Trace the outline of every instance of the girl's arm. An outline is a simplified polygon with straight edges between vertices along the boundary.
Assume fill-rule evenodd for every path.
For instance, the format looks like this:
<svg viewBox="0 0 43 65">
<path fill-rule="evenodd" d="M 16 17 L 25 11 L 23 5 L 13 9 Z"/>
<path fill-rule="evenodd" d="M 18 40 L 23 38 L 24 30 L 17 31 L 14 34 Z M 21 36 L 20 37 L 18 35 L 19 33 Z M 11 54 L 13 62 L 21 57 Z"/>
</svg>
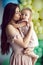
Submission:
<svg viewBox="0 0 43 65">
<path fill-rule="evenodd" d="M 27 34 L 25 38 L 24 37 L 24 42 L 28 44 L 27 45 L 29 44 L 32 33 L 33 25 L 32 21 L 30 24 L 30 27 L 31 25 L 30 29 Z"/>
<path fill-rule="evenodd" d="M 16 28 L 22 27 L 26 25 L 26 22 L 16 23 L 15 23 L 11 21 L 11 24 Z"/>
<path fill-rule="evenodd" d="M 12 42 L 13 40 L 13 44 L 14 42 L 19 45 L 23 47 L 24 48 L 28 47 L 27 46 L 25 43 L 24 41 L 23 43 L 23 40 L 19 32 L 15 27 L 14 29 L 14 25 L 13 27 L 10 23 L 6 28 L 6 35 L 9 35 L 12 39 L 13 37 Z M 15 38 L 15 35 L 19 37 L 17 38 Z"/>
</svg>

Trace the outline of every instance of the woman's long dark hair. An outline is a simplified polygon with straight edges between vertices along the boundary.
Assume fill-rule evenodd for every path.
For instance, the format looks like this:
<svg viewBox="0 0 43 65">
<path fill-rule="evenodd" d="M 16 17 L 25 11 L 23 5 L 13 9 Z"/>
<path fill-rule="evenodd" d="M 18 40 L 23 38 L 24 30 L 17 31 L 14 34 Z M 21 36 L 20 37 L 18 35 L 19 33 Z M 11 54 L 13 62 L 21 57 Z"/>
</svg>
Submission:
<svg viewBox="0 0 43 65">
<path fill-rule="evenodd" d="M 8 53 L 10 48 L 10 44 L 8 43 L 7 42 L 7 38 L 5 28 L 6 30 L 6 27 L 11 20 L 15 12 L 15 9 L 20 6 L 17 5 L 19 4 L 9 3 L 5 6 L 4 10 L 2 22 L 1 29 L 2 29 L 1 36 L 1 50 L 2 54 Z"/>
</svg>

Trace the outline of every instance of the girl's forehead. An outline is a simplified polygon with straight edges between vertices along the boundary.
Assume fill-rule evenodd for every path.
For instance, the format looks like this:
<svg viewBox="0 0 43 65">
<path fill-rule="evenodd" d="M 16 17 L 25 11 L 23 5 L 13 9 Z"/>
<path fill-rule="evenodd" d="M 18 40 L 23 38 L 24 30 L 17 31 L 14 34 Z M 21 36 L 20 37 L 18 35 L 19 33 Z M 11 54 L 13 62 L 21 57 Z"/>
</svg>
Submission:
<svg viewBox="0 0 43 65">
<path fill-rule="evenodd" d="M 21 14 L 22 13 L 27 13 L 27 14 L 31 12 L 28 10 L 22 10 Z"/>
</svg>

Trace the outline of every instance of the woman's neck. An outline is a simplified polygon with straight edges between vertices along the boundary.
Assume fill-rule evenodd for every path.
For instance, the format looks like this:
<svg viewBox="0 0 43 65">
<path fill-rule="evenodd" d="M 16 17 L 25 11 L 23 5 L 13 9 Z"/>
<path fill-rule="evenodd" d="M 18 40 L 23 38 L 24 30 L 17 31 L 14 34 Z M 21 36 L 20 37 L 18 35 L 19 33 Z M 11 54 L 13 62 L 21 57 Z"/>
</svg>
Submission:
<svg viewBox="0 0 43 65">
<path fill-rule="evenodd" d="M 19 22 L 13 19 L 12 20 L 13 23 L 16 23 Z"/>
</svg>

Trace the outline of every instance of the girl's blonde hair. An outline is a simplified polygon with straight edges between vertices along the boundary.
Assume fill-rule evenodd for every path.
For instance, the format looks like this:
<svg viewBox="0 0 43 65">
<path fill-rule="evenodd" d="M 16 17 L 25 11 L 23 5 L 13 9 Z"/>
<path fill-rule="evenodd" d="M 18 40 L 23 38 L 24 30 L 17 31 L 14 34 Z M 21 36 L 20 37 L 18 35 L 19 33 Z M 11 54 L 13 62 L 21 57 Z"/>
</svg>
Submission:
<svg viewBox="0 0 43 65">
<path fill-rule="evenodd" d="M 30 11 L 30 12 L 32 16 L 32 10 L 29 8 L 23 8 L 21 12 L 24 10 L 26 10 Z"/>
</svg>

